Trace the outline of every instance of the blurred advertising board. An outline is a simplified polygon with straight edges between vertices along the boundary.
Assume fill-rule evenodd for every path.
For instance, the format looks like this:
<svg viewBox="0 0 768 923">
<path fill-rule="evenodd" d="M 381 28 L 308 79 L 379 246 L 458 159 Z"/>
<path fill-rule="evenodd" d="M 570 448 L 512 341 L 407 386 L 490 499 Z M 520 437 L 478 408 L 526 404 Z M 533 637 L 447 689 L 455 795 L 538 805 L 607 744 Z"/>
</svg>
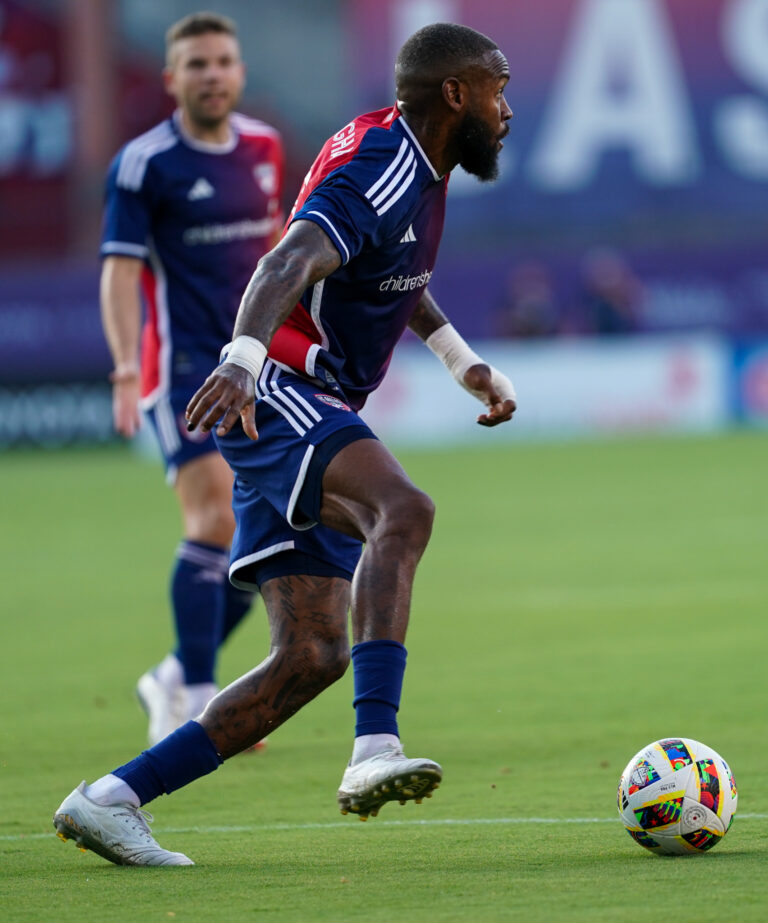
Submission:
<svg viewBox="0 0 768 923">
<path fill-rule="evenodd" d="M 490 316 L 453 299 L 453 282 L 466 273 L 472 278 L 475 306 L 481 298 L 492 304 L 502 298 L 506 275 L 520 262 L 537 258 L 548 266 L 561 312 L 567 316 L 579 284 L 583 259 L 593 247 L 610 247 L 623 254 L 645 283 L 637 318 L 639 330 L 715 329 L 727 332 L 768 332 L 768 266 L 765 210 L 768 199 L 768 0 L 539 0 L 533 4 L 494 0 L 357 0 L 349 6 L 349 46 L 355 69 L 360 109 L 383 106 L 393 97 L 393 61 L 399 44 L 415 29 L 431 21 L 460 21 L 492 36 L 509 59 L 511 78 L 505 95 L 515 114 L 501 157 L 502 173 L 497 184 L 481 185 L 458 169 L 451 176 L 446 231 L 434 287 L 474 337 L 492 334 Z"/>
<path fill-rule="evenodd" d="M 111 363 L 98 318 L 98 269 L 96 265 L 47 264 L 15 270 L 4 269 L 0 297 L 0 447 L 21 444 L 51 446 L 79 442 L 102 442 L 113 438 L 111 418 L 111 390 L 107 378 Z"/>
<path fill-rule="evenodd" d="M 736 419 L 747 424 L 768 427 L 768 341 L 737 344 L 734 353 L 734 407 Z"/>
<path fill-rule="evenodd" d="M 74 148 L 73 105 L 65 85 L 65 67 L 61 28 L 58 18 L 45 17 L 17 0 L 0 0 L 0 203 L 0 251 L 5 255 L 35 248 L 40 252 L 50 252 L 64 240 L 68 220 L 67 177 L 72 165 Z"/>
<path fill-rule="evenodd" d="M 16 385 L 45 381 L 80 381 L 104 378 L 112 367 L 99 320 L 98 287 L 98 263 L 53 263 L 3 270 L 0 297 L 0 383 Z"/>
<path fill-rule="evenodd" d="M 511 377 L 517 390 L 519 408 L 512 425 L 488 429 L 474 423 L 481 406 L 455 383 L 429 350 L 417 343 L 406 344 L 396 351 L 387 378 L 365 407 L 362 415 L 379 435 L 396 443 L 420 446 L 469 443 L 488 445 L 500 440 L 579 437 L 623 433 L 664 432 L 709 432 L 724 427 L 730 418 L 731 409 L 728 396 L 732 351 L 727 341 L 704 335 L 652 336 L 594 340 L 560 340 L 504 346 L 495 341 L 472 344 L 484 359 Z"/>
<path fill-rule="evenodd" d="M 84 65 L 81 44 L 106 55 L 112 36 L 98 25 L 111 22 L 117 5 L 14 0 L 0 0 L 0 259 L 55 257 L 71 252 L 75 241 L 93 220 L 93 212 L 100 201 L 106 152 L 93 147 L 108 144 L 110 158 L 121 142 L 147 128 L 167 112 L 168 105 L 158 77 L 156 63 L 148 63 L 118 44 L 110 56 L 106 72 L 96 76 Z M 98 35 L 89 44 L 81 26 L 88 21 Z M 104 97 L 99 110 L 94 112 L 94 86 Z M 94 123 L 98 129 L 99 141 L 94 140 Z"/>
</svg>

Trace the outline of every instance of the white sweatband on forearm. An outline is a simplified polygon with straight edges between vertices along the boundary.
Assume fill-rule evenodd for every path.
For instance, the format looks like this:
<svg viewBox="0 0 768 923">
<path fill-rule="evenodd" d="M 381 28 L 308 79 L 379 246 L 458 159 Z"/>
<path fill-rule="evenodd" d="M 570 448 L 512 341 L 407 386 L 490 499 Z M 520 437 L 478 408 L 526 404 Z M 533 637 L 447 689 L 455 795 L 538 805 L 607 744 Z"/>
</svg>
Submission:
<svg viewBox="0 0 768 923">
<path fill-rule="evenodd" d="M 471 349 L 452 324 L 448 323 L 437 329 L 425 340 L 425 344 L 443 363 L 454 378 L 463 386 L 463 377 L 467 370 L 474 365 L 486 363 Z"/>
<path fill-rule="evenodd" d="M 251 336 L 240 335 L 235 338 L 230 345 L 224 362 L 235 364 L 243 368 L 253 376 L 254 386 L 258 379 L 265 361 L 267 353 L 267 347 L 259 340 Z"/>
<path fill-rule="evenodd" d="M 465 389 L 486 404 L 488 395 L 467 386 L 463 378 L 470 367 L 476 365 L 485 365 L 490 369 L 492 385 L 503 400 L 516 400 L 516 393 L 511 381 L 473 351 L 450 322 L 437 329 L 424 342 L 443 363 L 456 381 Z"/>
</svg>

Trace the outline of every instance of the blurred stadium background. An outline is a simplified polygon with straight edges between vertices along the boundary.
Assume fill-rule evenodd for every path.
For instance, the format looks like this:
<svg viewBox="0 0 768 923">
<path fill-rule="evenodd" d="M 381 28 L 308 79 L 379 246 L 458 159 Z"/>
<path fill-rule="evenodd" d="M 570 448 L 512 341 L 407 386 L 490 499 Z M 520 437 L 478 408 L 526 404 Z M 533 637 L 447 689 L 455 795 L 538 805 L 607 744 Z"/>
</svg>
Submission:
<svg viewBox="0 0 768 923">
<path fill-rule="evenodd" d="M 294 0 L 286 2 L 150 0 L 0 0 L 0 448 L 106 442 L 113 439 L 107 374 L 110 364 L 99 323 L 97 254 L 102 186 L 106 165 L 119 146 L 172 110 L 160 84 L 165 28 L 181 15 L 206 7 L 236 18 L 250 78 L 241 110 L 275 124 L 284 134 L 288 156 L 287 209 L 320 143 L 357 113 L 388 105 L 393 99 L 392 61 L 402 40 L 425 22 L 461 21 L 491 35 L 510 59 L 511 79 L 506 97 L 515 113 L 498 183 L 483 187 L 457 170 L 451 178 L 447 226 L 432 289 L 460 329 L 495 363 L 514 378 L 522 405 L 516 424 L 497 438 L 511 439 L 633 431 L 716 431 L 734 424 L 768 425 L 768 0 L 539 0 L 534 4 L 494 0 Z M 445 373 L 417 344 L 405 344 L 367 415 L 383 435 L 406 444 L 459 442 L 477 435 L 467 411 L 469 396 L 441 386 L 439 406 L 430 396 Z"/>
</svg>

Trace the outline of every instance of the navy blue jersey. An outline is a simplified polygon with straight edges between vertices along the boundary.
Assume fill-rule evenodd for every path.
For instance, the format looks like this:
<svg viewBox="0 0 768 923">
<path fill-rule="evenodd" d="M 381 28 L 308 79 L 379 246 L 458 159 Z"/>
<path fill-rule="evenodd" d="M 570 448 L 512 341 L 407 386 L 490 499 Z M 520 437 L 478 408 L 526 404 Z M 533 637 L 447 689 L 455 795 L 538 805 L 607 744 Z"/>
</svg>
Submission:
<svg viewBox="0 0 768 923">
<path fill-rule="evenodd" d="M 282 222 L 283 153 L 279 134 L 267 124 L 235 113 L 230 116 L 231 139 L 221 146 L 199 142 L 183 134 L 177 114 L 127 144 L 116 156 L 108 174 L 101 254 L 137 257 L 146 261 L 142 281 L 147 313 L 142 339 L 142 404 L 149 407 L 173 387 L 198 386 L 218 361 L 221 345 L 230 339 L 240 300 L 259 259 L 267 250 Z"/>
<path fill-rule="evenodd" d="M 358 410 L 384 377 L 391 355 L 432 275 L 443 227 L 447 178 L 438 176 L 397 107 L 393 107 L 358 117 L 327 141 L 306 177 L 288 223 L 307 219 L 322 227 L 339 251 L 343 264 L 331 275 L 306 290 L 295 309 L 274 337 L 268 355 L 303 374 L 324 379 L 323 370 L 330 372 L 351 405 Z"/>
</svg>

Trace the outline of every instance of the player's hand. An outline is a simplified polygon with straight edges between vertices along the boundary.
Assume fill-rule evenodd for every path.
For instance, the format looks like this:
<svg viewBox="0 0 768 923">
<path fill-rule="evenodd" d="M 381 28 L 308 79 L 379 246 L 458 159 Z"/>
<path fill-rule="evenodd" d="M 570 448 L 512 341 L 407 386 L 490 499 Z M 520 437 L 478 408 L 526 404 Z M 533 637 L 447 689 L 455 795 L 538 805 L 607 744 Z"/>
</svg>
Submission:
<svg viewBox="0 0 768 923">
<path fill-rule="evenodd" d="M 487 413 L 480 414 L 477 419 L 478 424 L 490 427 L 511 419 L 517 407 L 511 382 L 486 364 L 479 364 L 470 367 L 464 374 L 463 383 L 466 389 L 484 403 L 488 409 Z"/>
<path fill-rule="evenodd" d="M 128 438 L 134 437 L 140 427 L 141 417 L 138 406 L 140 393 L 140 382 L 137 373 L 131 377 L 121 377 L 113 374 L 110 378 L 113 384 L 112 405 L 114 427 L 117 433 Z"/>
<path fill-rule="evenodd" d="M 229 432 L 240 416 L 242 421 L 243 431 L 253 440 L 259 439 L 255 423 L 254 379 L 247 370 L 233 363 L 223 363 L 211 374 L 192 398 L 186 408 L 187 429 L 191 431 L 198 427 L 204 432 L 209 432 L 217 422 L 216 434 L 222 436 Z"/>
</svg>

